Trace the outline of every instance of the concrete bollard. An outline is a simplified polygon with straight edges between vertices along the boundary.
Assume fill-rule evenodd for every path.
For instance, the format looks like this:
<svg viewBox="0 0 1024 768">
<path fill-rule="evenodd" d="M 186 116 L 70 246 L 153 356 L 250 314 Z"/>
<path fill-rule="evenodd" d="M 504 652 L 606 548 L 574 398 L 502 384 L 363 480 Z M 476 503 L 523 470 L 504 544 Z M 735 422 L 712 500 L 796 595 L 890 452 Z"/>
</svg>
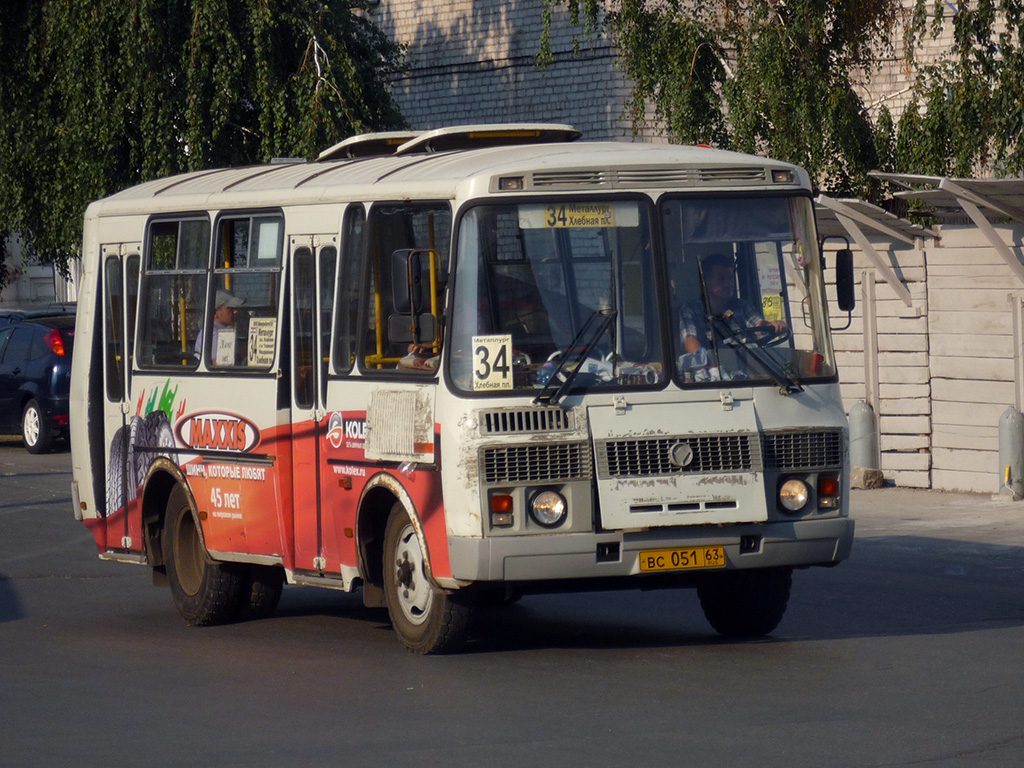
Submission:
<svg viewBox="0 0 1024 768">
<path fill-rule="evenodd" d="M 999 422 L 999 441 L 1000 495 L 1008 496 L 1013 500 L 1024 499 L 1024 417 L 1016 407 L 1011 406 L 1001 416 Z"/>
<path fill-rule="evenodd" d="M 850 435 L 851 488 L 878 488 L 883 484 L 883 476 L 878 465 L 878 438 L 875 417 L 872 409 L 865 401 L 859 401 L 852 407 L 849 415 Z"/>
</svg>

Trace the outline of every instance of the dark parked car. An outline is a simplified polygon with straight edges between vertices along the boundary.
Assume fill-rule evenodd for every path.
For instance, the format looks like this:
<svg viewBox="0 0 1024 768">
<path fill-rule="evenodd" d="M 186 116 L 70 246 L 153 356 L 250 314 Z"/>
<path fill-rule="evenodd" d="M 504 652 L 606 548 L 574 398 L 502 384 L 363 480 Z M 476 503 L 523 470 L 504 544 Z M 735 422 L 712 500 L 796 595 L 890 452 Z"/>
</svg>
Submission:
<svg viewBox="0 0 1024 768">
<path fill-rule="evenodd" d="M 10 318 L 10 322 L 0 325 L 0 433 L 21 434 L 26 449 L 33 454 L 50 450 L 56 437 L 67 437 L 71 365 L 75 317 L 66 315 L 51 317 Z"/>
</svg>

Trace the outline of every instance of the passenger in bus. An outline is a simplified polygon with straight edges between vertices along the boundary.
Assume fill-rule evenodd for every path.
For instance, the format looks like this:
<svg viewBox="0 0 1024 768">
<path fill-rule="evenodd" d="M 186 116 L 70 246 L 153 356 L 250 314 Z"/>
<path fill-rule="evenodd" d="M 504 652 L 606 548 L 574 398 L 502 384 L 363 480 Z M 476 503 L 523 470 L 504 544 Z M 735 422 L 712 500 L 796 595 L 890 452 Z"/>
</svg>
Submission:
<svg viewBox="0 0 1024 768">
<path fill-rule="evenodd" d="M 217 341 L 221 331 L 230 329 L 233 335 L 240 307 L 244 305 L 245 300 L 235 296 L 226 290 L 218 289 L 215 296 L 215 309 L 213 317 L 213 343 L 212 356 L 214 365 L 233 365 L 235 361 L 225 359 L 224 354 L 218 355 L 218 345 Z M 200 328 L 195 343 L 194 350 L 197 358 L 201 358 L 203 342 L 204 328 Z"/>
<path fill-rule="evenodd" d="M 707 309 L 703 299 L 699 297 L 682 308 L 680 320 L 680 335 L 684 351 L 682 366 L 685 370 L 708 366 L 706 350 L 712 346 L 712 331 L 706 315 L 708 308 L 714 318 L 727 318 L 741 329 L 759 326 L 772 327 L 777 334 L 788 329 L 785 320 L 767 321 L 753 305 L 736 294 L 737 285 L 735 267 L 731 257 L 722 253 L 714 253 L 706 256 L 700 261 L 707 300 Z M 713 374 L 710 378 L 719 378 Z"/>
</svg>

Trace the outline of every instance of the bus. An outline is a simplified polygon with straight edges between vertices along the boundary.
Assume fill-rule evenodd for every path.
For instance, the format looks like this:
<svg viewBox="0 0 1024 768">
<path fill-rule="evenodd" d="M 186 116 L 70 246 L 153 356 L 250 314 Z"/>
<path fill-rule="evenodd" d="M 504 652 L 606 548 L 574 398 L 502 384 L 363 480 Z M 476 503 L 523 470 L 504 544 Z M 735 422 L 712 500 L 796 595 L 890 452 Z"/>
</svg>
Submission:
<svg viewBox="0 0 1024 768">
<path fill-rule="evenodd" d="M 364 605 L 386 609 L 398 640 L 418 654 L 456 651 L 465 642 L 475 610 L 534 592 L 695 587 L 709 625 L 729 637 L 771 634 L 785 613 L 794 569 L 836 565 L 850 553 L 848 433 L 831 339 L 824 260 L 807 172 L 792 164 L 701 147 L 584 141 L 570 125 L 508 124 L 354 136 L 323 152 L 318 159 L 195 172 L 140 184 L 89 205 L 84 220 L 83 267 L 72 372 L 71 433 L 75 514 L 94 536 L 100 559 L 147 566 L 190 626 L 270 616 L 287 584 L 361 592 Z M 836 285 L 849 285 L 849 259 L 836 259 Z"/>
</svg>

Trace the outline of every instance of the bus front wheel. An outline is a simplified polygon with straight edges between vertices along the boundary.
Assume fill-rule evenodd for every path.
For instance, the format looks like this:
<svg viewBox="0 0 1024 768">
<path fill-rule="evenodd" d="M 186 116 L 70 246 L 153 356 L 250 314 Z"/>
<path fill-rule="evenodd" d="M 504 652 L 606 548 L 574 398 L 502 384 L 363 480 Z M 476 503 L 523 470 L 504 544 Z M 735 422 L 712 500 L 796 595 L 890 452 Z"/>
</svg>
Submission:
<svg viewBox="0 0 1024 768">
<path fill-rule="evenodd" d="M 389 516 L 384 537 L 384 587 L 385 599 L 393 628 L 400 641 L 411 651 L 422 654 L 451 652 L 459 649 L 465 640 L 471 614 L 471 606 L 459 597 L 436 586 L 426 574 L 426 558 L 415 529 L 407 512 L 401 504 L 395 504 Z"/>
<path fill-rule="evenodd" d="M 792 584 L 792 568 L 777 568 L 728 571 L 705 575 L 698 583 L 697 590 L 701 606 L 708 621 L 717 632 L 727 637 L 755 637 L 770 634 L 781 622 L 787 606 Z"/>
<path fill-rule="evenodd" d="M 175 606 L 189 624 L 198 626 L 219 624 L 231 621 L 238 611 L 245 582 L 242 569 L 235 565 L 213 561 L 207 553 L 185 492 L 180 486 L 176 486 L 169 496 L 162 539 L 168 580 Z"/>
</svg>

